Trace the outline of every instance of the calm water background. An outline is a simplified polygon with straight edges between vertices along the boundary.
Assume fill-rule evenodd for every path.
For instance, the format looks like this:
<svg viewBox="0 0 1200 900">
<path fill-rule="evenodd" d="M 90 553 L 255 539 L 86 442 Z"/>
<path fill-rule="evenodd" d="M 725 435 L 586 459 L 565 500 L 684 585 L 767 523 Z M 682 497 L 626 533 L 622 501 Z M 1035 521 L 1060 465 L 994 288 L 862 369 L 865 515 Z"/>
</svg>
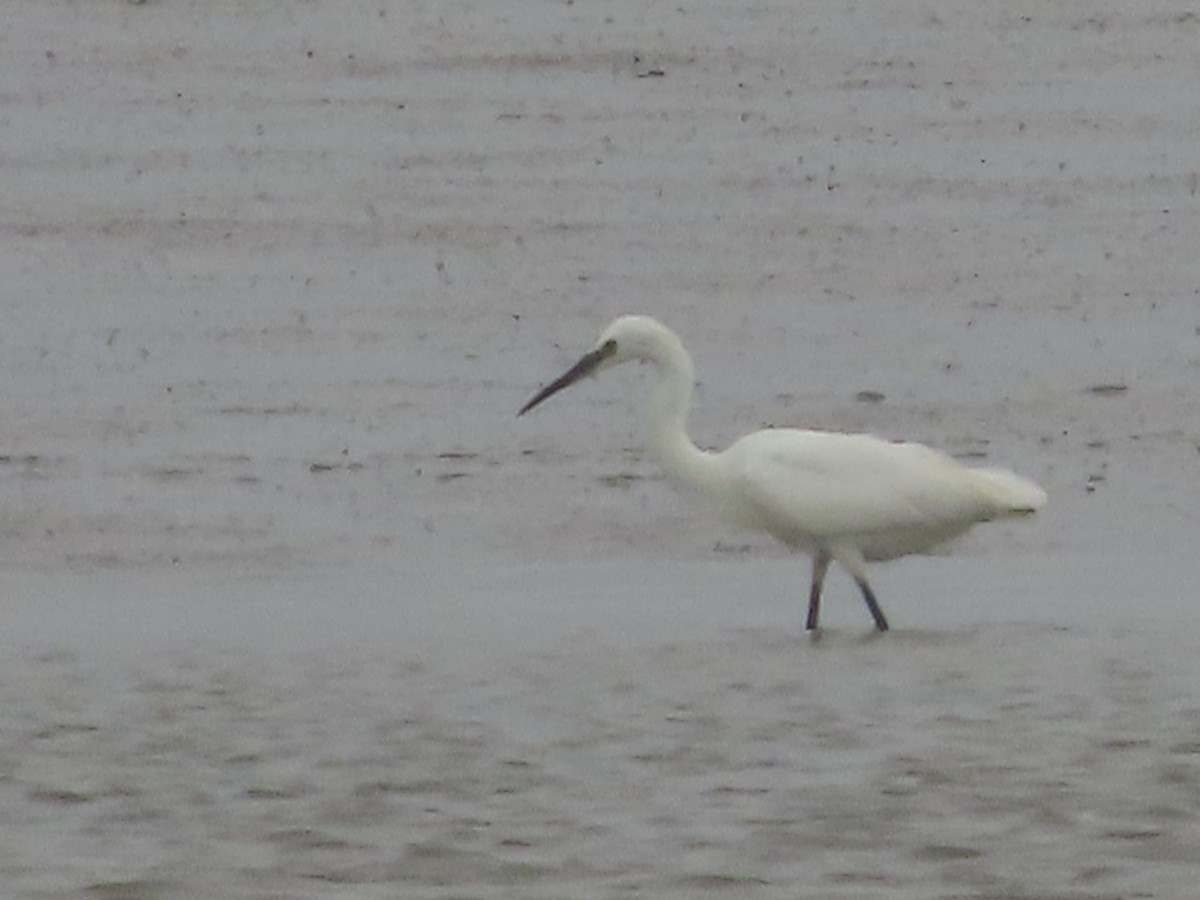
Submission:
<svg viewBox="0 0 1200 900">
<path fill-rule="evenodd" d="M 861 9 L 836 2 L 654 5 L 614 3 L 36 3 L 11 8 L 0 40 L 4 418 L 0 523 L 0 875 L 11 897 L 93 897 L 1191 897 L 1200 867 L 1200 638 L 1195 603 L 1200 564 L 1200 283 L 1196 101 L 1200 17 L 1170 5 L 1067 2 L 1023 12 L 1000 2 Z M 873 580 L 897 631 L 875 640 L 852 583 L 831 577 L 821 642 L 800 636 L 808 565 L 758 537 L 731 533 L 673 494 L 640 450 L 639 372 L 620 371 L 517 421 L 517 406 L 585 349 L 614 314 L 654 313 L 685 336 L 701 378 L 693 434 L 712 447 L 768 423 L 864 430 L 934 443 L 968 460 L 1007 465 L 1042 482 L 1052 501 L 1038 521 L 983 528 L 948 556 L 879 567 Z"/>
</svg>

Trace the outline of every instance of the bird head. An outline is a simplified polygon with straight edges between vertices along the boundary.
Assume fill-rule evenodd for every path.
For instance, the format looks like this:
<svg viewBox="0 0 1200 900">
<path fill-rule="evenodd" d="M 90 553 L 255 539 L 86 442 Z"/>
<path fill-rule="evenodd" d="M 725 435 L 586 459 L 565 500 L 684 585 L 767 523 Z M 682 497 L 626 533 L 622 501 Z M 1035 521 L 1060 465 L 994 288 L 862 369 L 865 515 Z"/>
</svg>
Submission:
<svg viewBox="0 0 1200 900">
<path fill-rule="evenodd" d="M 592 349 L 586 353 L 565 373 L 542 389 L 521 408 L 517 415 L 523 415 L 553 395 L 587 376 L 617 365 L 634 360 L 644 361 L 655 359 L 665 337 L 675 338 L 668 330 L 654 319 L 644 316 L 627 315 L 614 320 L 603 332 Z"/>
</svg>

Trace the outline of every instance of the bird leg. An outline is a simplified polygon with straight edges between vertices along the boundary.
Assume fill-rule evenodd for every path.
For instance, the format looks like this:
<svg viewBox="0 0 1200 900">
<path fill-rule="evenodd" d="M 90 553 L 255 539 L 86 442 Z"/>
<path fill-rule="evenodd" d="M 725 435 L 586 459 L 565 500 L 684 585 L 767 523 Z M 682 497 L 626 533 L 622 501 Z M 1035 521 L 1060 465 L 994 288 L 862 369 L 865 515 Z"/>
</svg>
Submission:
<svg viewBox="0 0 1200 900">
<path fill-rule="evenodd" d="M 847 543 L 839 543 L 831 546 L 828 553 L 851 574 L 859 587 L 877 628 L 881 632 L 889 631 L 889 625 L 867 580 L 863 554 L 855 545 Z"/>
<path fill-rule="evenodd" d="M 820 599 L 823 583 L 831 558 L 830 553 L 819 549 L 813 558 L 812 573 L 808 612 L 805 630 L 812 631 L 818 628 L 818 623 Z"/>
<path fill-rule="evenodd" d="M 881 632 L 885 632 L 889 630 L 889 625 L 886 618 L 883 613 L 871 588 L 865 578 L 856 576 L 855 579 L 862 593 L 869 610 L 875 622 L 877 629 Z"/>
</svg>

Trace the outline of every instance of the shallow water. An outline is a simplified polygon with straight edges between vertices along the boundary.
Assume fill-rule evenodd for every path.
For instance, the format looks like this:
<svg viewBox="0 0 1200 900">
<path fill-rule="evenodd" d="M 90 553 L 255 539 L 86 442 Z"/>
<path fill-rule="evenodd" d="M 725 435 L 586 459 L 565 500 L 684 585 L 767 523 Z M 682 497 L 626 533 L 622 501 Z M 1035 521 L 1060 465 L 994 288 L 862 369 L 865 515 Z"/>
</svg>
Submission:
<svg viewBox="0 0 1200 900">
<path fill-rule="evenodd" d="M 1200 798 L 1200 712 L 1195 705 L 1196 647 L 1170 636 L 1042 626 L 994 626 L 958 631 L 900 632 L 882 639 L 832 632 L 814 644 L 777 630 L 732 630 L 709 640 L 666 641 L 648 650 L 627 650 L 589 636 L 472 674 L 381 651 L 271 655 L 209 648 L 142 655 L 119 676 L 70 654 L 9 657 L 3 676 L 8 765 L 16 771 L 4 787 L 9 881 L 41 896 L 87 888 L 104 896 L 314 896 L 318 895 L 605 896 L 629 891 L 686 897 L 701 889 L 766 896 L 1187 896 L 1199 861 L 1195 810 Z"/>
<path fill-rule="evenodd" d="M 0 450 L 0 880 L 18 897 L 782 897 L 1191 897 L 1200 848 L 1200 704 L 1196 703 L 1200 323 L 1193 249 L 1200 244 L 1192 89 L 1200 20 L 1167 5 L 1065 2 L 1024 15 L 1003 4 L 882 10 L 831 3 L 648 7 L 643 4 L 364 4 L 91 4 L 60 1 L 14 8 L 0 42 L 3 214 L 5 433 Z M 984 527 L 945 556 L 876 567 L 872 581 L 896 630 L 877 638 L 851 582 L 831 574 L 820 640 L 800 633 L 808 565 L 761 538 L 730 533 L 672 493 L 640 449 L 639 372 L 615 372 L 516 420 L 519 404 L 584 350 L 613 314 L 649 311 L 681 331 L 700 376 L 694 434 L 713 447 L 766 423 L 833 427 L 926 441 L 979 464 L 1010 466 L 1046 486 L 1051 504 L 1037 520 Z"/>
</svg>

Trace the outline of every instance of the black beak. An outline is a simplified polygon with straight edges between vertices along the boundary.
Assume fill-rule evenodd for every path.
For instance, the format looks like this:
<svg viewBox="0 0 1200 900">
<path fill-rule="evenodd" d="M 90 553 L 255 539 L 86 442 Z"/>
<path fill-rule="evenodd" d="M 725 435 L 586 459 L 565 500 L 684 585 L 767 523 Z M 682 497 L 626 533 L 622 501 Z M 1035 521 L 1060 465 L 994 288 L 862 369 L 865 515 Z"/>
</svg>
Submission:
<svg viewBox="0 0 1200 900">
<path fill-rule="evenodd" d="M 615 352 L 616 344 L 610 341 L 598 348 L 584 355 L 577 363 L 561 376 L 541 390 L 520 409 L 518 416 L 522 415 L 540 404 L 551 396 L 590 374 L 601 363 Z"/>
</svg>

